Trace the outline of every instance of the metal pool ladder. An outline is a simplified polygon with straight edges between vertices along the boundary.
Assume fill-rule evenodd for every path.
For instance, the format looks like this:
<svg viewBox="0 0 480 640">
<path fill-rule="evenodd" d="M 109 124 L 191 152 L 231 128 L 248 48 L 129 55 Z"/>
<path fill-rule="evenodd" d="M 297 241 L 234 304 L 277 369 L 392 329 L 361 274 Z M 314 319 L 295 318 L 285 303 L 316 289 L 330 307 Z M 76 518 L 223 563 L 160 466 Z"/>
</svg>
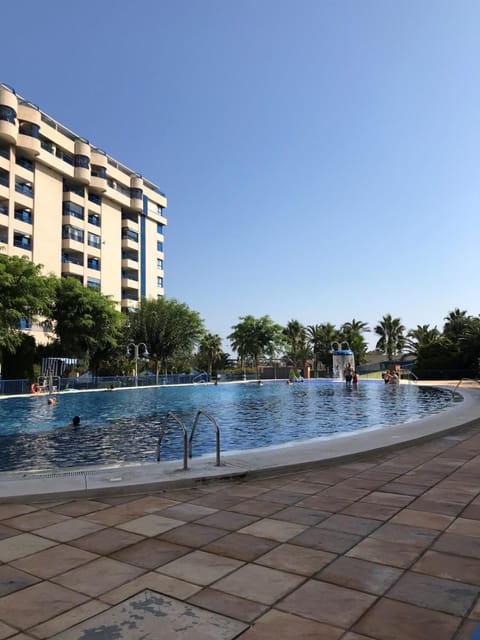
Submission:
<svg viewBox="0 0 480 640">
<path fill-rule="evenodd" d="M 199 421 L 202 416 L 206 417 L 213 425 L 216 433 L 216 466 L 220 466 L 220 430 L 214 418 L 202 410 L 199 410 L 196 415 L 192 428 L 190 436 L 187 443 L 187 430 L 182 420 L 177 415 L 170 411 L 165 415 L 163 421 L 157 445 L 157 462 L 160 462 L 161 446 L 163 438 L 166 432 L 169 420 L 170 419 L 174 420 L 177 426 L 182 430 L 183 438 L 183 469 L 188 470 L 188 457 L 192 458 L 193 438 Z"/>
</svg>

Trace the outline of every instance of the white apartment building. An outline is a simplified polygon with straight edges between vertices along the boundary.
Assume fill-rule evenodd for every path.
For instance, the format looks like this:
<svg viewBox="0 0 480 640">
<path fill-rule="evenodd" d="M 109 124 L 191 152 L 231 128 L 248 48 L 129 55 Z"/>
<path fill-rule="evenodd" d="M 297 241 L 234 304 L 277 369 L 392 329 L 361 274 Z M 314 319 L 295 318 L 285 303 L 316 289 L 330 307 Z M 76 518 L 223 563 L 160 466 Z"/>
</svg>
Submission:
<svg viewBox="0 0 480 640">
<path fill-rule="evenodd" d="M 43 273 L 77 278 L 85 286 L 94 288 L 112 297 L 125 312 L 136 307 L 142 297 L 156 297 L 164 295 L 164 239 L 166 198 L 156 185 L 122 164 L 57 122 L 6 85 L 0 83 L 0 250 L 9 255 L 25 256 L 34 263 L 43 265 Z"/>
</svg>

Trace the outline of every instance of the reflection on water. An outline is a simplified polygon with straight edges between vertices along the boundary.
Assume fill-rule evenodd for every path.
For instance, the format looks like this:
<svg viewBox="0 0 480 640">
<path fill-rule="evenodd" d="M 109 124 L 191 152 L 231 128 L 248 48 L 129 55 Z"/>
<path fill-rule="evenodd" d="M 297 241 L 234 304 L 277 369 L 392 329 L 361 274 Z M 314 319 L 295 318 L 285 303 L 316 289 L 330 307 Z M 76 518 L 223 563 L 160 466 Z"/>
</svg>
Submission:
<svg viewBox="0 0 480 640">
<path fill-rule="evenodd" d="M 47 405 L 46 397 L 12 398 L 0 401 L 0 470 L 52 469 L 72 466 L 126 462 L 154 461 L 159 432 L 165 413 L 170 410 L 183 420 L 189 433 L 197 411 L 202 409 L 215 418 L 220 428 L 222 451 L 261 447 L 407 421 L 441 410 L 449 404 L 451 396 L 448 392 L 429 387 L 363 382 L 355 390 L 341 383 L 321 382 L 289 384 L 206 385 L 123 390 L 119 389 L 112 393 L 99 392 L 58 394 L 58 405 Z M 194 454 L 213 453 L 215 448 L 215 435 L 211 424 L 202 418 L 195 435 Z M 183 455 L 182 431 L 171 429 L 162 442 L 162 459 L 180 459 Z M 81 426 L 76 429 L 65 429 L 75 414 L 81 416 Z"/>
</svg>

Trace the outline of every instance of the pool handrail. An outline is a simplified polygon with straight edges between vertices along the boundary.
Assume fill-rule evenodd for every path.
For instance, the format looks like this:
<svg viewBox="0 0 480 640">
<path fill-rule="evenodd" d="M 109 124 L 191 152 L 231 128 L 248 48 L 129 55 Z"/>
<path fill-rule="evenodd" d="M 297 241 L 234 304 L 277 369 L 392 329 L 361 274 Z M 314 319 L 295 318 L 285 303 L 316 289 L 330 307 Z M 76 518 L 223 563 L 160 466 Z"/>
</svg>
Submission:
<svg viewBox="0 0 480 640">
<path fill-rule="evenodd" d="M 188 470 L 187 440 L 187 431 L 183 422 L 177 415 L 170 411 L 165 414 L 163 419 L 163 423 L 161 428 L 159 437 L 157 445 L 157 462 L 160 462 L 161 443 L 166 431 L 167 426 L 169 418 L 172 418 L 176 423 L 182 430 L 183 434 L 183 447 L 184 451 L 183 462 L 183 469 Z"/>
<path fill-rule="evenodd" d="M 452 396 L 452 400 L 454 400 L 457 390 L 464 381 L 469 381 L 474 382 L 480 385 L 480 381 L 474 378 L 471 378 L 465 377 L 460 379 L 453 390 L 451 390 Z"/>
<path fill-rule="evenodd" d="M 217 423 L 214 418 L 204 411 L 203 410 L 199 410 L 196 415 L 193 424 L 191 432 L 189 439 L 189 445 L 188 447 L 189 457 L 192 458 L 193 437 L 198 424 L 199 420 L 202 415 L 206 417 L 213 425 L 215 429 L 216 435 L 216 466 L 221 466 L 220 459 L 220 431 Z"/>
</svg>

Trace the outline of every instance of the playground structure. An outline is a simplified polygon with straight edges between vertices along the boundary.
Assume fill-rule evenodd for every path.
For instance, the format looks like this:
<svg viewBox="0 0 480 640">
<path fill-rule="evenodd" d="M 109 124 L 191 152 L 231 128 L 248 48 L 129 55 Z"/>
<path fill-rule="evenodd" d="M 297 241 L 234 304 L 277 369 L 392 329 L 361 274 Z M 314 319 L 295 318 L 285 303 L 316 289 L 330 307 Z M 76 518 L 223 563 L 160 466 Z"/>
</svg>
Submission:
<svg viewBox="0 0 480 640">
<path fill-rule="evenodd" d="M 33 394 L 46 393 L 55 393 L 60 391 L 61 375 L 67 368 L 77 364 L 77 360 L 72 358 L 54 357 L 42 358 L 42 374 L 31 385 L 30 389 Z"/>
<path fill-rule="evenodd" d="M 344 371 L 349 368 L 352 372 L 355 371 L 355 362 L 354 355 L 347 342 L 338 343 L 332 343 L 332 361 L 333 378 L 339 380 L 344 380 Z"/>
</svg>

